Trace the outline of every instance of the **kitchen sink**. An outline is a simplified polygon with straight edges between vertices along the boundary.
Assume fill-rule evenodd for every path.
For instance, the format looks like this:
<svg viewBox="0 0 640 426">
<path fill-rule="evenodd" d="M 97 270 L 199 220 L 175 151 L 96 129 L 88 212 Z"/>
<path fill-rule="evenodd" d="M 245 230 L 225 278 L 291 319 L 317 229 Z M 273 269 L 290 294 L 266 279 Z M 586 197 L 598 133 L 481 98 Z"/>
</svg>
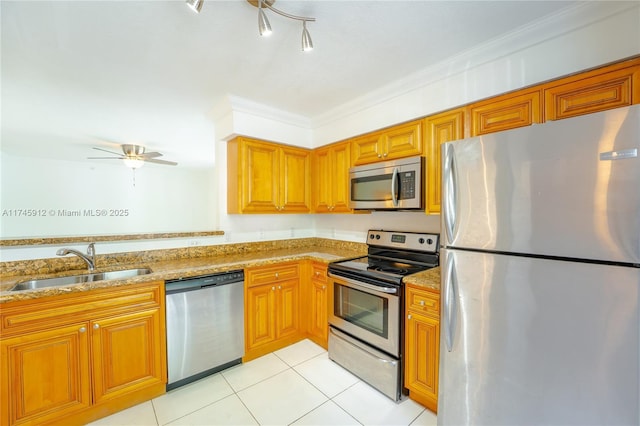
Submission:
<svg viewBox="0 0 640 426">
<path fill-rule="evenodd" d="M 131 278 L 136 276 L 148 274 L 152 272 L 150 268 L 139 268 L 135 269 L 119 270 L 113 271 L 92 273 L 44 279 L 36 279 L 18 283 L 8 291 L 16 291 L 68 285 L 107 280 Z"/>
</svg>

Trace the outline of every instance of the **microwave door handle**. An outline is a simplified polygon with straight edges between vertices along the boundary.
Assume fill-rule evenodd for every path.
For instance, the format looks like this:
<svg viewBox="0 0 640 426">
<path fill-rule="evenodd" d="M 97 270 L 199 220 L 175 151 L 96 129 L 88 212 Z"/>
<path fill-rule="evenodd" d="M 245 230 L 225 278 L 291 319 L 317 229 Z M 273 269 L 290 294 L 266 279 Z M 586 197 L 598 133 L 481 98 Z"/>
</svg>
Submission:
<svg viewBox="0 0 640 426">
<path fill-rule="evenodd" d="M 393 205 L 394 207 L 398 207 L 398 196 L 397 189 L 398 173 L 398 169 L 396 166 L 393 171 L 392 177 L 391 188 L 391 192 Z"/>
</svg>

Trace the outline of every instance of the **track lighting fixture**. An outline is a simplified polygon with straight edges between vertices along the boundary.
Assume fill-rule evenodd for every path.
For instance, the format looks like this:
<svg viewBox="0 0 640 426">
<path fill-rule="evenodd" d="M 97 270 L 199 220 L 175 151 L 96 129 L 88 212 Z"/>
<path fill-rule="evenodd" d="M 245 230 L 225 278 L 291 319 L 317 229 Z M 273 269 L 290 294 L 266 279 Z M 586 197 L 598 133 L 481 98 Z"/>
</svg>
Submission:
<svg viewBox="0 0 640 426">
<path fill-rule="evenodd" d="M 306 26 L 306 22 L 314 22 L 316 18 L 310 17 L 305 17 L 288 14 L 273 7 L 274 0 L 247 0 L 249 3 L 258 8 L 258 28 L 260 36 L 269 36 L 272 32 L 271 26 L 265 13 L 264 9 L 268 9 L 284 17 L 295 20 L 301 21 L 303 25 L 302 32 L 302 51 L 309 51 L 313 50 L 313 43 L 309 32 Z M 205 0 L 186 0 L 187 5 L 196 12 L 199 13 Z"/>
</svg>

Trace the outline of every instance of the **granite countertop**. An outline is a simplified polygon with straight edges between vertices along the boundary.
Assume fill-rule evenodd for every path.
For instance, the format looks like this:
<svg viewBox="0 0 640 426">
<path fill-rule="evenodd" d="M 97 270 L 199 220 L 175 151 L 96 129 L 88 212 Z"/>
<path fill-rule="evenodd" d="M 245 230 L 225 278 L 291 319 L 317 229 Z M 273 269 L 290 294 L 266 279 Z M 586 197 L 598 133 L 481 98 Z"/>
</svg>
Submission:
<svg viewBox="0 0 640 426">
<path fill-rule="evenodd" d="M 152 273 L 124 279 L 99 281 L 86 283 L 18 291 L 8 291 L 14 284 L 36 278 L 48 278 L 88 273 L 87 269 L 61 272 L 53 274 L 26 276 L 13 276 L 0 278 L 0 304 L 10 302 L 85 291 L 102 288 L 115 287 L 161 280 L 177 279 L 226 271 L 289 261 L 312 260 L 327 263 L 335 260 L 358 256 L 363 253 L 347 249 L 309 246 L 302 248 L 292 248 L 225 255 L 220 255 L 129 264 L 123 264 L 107 269 L 112 270 L 139 268 L 150 268 Z M 98 265 L 95 272 L 104 272 Z"/>
<path fill-rule="evenodd" d="M 410 275 L 404 278 L 403 282 L 407 284 L 428 288 L 433 290 L 440 291 L 440 267 L 436 267 L 425 271 Z"/>
</svg>

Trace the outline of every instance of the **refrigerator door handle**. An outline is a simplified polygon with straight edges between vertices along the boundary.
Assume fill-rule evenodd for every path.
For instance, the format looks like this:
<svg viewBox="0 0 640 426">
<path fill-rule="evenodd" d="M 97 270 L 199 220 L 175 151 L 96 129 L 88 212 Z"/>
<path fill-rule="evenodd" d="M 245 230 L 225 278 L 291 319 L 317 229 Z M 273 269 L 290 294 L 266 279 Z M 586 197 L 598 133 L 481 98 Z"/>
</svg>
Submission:
<svg viewBox="0 0 640 426">
<path fill-rule="evenodd" d="M 446 345 L 448 352 L 451 352 L 453 348 L 454 333 L 456 328 L 458 295 L 457 297 L 457 278 L 455 272 L 455 263 L 453 254 L 449 253 L 446 266 L 446 275 L 444 305 L 445 339 Z"/>
<path fill-rule="evenodd" d="M 456 218 L 457 208 L 456 204 L 457 196 L 457 184 L 454 151 L 453 146 L 449 144 L 445 146 L 444 161 L 444 180 L 443 184 L 445 191 L 445 198 L 443 204 L 444 209 L 443 213 L 446 236 L 447 240 L 446 245 L 453 241 L 456 222 Z"/>
</svg>

